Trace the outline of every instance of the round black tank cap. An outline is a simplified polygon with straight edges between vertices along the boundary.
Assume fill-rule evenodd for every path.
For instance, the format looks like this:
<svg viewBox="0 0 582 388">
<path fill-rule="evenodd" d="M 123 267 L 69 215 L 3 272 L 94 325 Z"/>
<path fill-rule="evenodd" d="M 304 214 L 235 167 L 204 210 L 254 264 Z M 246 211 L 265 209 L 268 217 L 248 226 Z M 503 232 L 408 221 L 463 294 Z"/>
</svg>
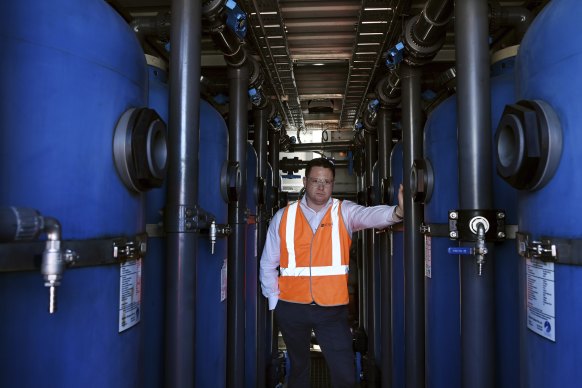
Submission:
<svg viewBox="0 0 582 388">
<path fill-rule="evenodd" d="M 540 100 L 524 100 L 506 106 L 495 133 L 495 141 L 497 173 L 514 188 L 521 190 L 535 191 L 545 186 L 553 176 L 558 166 L 562 151 L 562 129 L 558 116 L 549 104 Z"/>
<path fill-rule="evenodd" d="M 113 141 L 113 152 L 116 169 L 124 184 L 131 190 L 137 192 L 143 192 L 153 188 L 161 187 L 165 178 L 167 167 L 167 131 L 166 124 L 154 110 L 147 108 L 129 108 L 120 118 L 115 129 Z"/>
</svg>

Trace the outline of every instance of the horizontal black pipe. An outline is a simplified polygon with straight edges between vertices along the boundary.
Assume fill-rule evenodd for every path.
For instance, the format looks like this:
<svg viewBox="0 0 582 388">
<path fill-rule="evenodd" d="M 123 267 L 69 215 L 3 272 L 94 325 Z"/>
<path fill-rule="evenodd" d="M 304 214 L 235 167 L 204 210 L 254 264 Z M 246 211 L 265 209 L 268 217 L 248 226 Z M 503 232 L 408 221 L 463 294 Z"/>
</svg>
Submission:
<svg viewBox="0 0 582 388">
<path fill-rule="evenodd" d="M 305 143 L 291 144 L 289 147 L 289 152 L 294 152 L 317 151 L 326 151 L 330 152 L 341 151 L 350 151 L 353 147 L 353 141 L 337 141 L 335 142 L 311 143 Z"/>
</svg>

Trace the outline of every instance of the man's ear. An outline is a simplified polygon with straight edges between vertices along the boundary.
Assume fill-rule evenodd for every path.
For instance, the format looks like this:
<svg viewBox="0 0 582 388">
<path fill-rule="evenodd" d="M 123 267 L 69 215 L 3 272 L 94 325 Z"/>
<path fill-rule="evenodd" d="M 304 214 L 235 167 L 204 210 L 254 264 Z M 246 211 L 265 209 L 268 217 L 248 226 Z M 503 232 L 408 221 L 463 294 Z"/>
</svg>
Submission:
<svg viewBox="0 0 582 388">
<path fill-rule="evenodd" d="M 306 177 L 301 178 L 303 179 L 303 184 L 306 189 Z"/>
</svg>

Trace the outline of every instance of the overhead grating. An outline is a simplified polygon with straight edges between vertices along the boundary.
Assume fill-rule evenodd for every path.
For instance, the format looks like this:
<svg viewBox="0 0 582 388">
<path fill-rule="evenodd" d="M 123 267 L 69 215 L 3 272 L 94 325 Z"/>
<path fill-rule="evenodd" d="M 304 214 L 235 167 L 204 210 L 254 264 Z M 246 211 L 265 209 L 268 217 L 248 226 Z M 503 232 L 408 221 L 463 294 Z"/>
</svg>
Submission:
<svg viewBox="0 0 582 388">
<path fill-rule="evenodd" d="M 294 75 L 293 66 L 287 43 L 287 36 L 278 1 L 266 0 L 243 0 L 242 4 L 248 16 L 249 26 L 257 51 L 261 58 L 266 77 L 270 82 L 266 89 L 267 94 L 270 88 L 278 98 L 282 112 L 287 123 L 299 130 L 304 129 L 305 125 Z"/>
<path fill-rule="evenodd" d="M 349 70 L 339 124 L 341 128 L 353 128 L 365 102 L 368 89 L 377 71 L 384 69 L 383 54 L 394 41 L 400 30 L 400 20 L 401 10 L 404 5 L 404 0 L 381 1 L 375 0 L 363 0 L 360 9 L 352 55 L 349 65 Z"/>
</svg>

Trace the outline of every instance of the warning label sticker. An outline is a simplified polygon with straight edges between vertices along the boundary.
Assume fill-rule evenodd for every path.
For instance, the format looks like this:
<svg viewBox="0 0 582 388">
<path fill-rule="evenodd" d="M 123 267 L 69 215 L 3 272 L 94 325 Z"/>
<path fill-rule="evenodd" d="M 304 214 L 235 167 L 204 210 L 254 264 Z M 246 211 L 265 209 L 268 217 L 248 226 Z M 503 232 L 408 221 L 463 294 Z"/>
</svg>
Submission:
<svg viewBox="0 0 582 388">
<path fill-rule="evenodd" d="M 427 235 L 425 235 L 425 277 L 430 278 L 432 277 L 432 267 L 431 254 L 432 250 L 431 243 L 431 237 Z"/>
<path fill-rule="evenodd" d="M 546 263 L 536 260 L 531 260 L 526 260 L 527 291 L 527 327 L 534 332 L 550 340 L 555 342 L 555 322 L 554 263 Z"/>
<path fill-rule="evenodd" d="M 139 323 L 140 319 L 141 297 L 141 259 L 129 260 L 120 264 L 120 288 L 119 311 L 119 332 L 126 330 Z"/>
</svg>

